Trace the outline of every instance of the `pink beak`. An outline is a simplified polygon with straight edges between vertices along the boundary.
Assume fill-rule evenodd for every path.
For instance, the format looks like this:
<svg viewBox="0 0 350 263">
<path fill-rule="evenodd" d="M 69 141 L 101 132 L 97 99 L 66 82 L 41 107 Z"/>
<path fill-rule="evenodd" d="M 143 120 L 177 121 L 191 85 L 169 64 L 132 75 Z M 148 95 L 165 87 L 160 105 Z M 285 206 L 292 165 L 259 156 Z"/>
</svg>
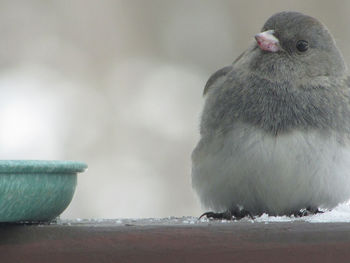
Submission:
<svg viewBox="0 0 350 263">
<path fill-rule="evenodd" d="M 272 52 L 276 52 L 280 50 L 279 41 L 273 34 L 274 32 L 274 30 L 269 30 L 257 34 L 256 33 L 255 38 L 259 46 L 262 50 Z"/>
</svg>

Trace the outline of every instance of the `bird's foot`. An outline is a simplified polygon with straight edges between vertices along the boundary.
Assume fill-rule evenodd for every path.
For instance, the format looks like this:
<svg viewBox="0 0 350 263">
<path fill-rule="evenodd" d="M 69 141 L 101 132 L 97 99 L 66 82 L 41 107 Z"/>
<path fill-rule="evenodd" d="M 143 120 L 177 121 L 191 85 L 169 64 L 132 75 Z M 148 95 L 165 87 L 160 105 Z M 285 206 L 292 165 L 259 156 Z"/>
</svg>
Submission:
<svg viewBox="0 0 350 263">
<path fill-rule="evenodd" d="M 210 212 L 203 213 L 199 218 L 200 220 L 203 217 L 207 217 L 209 219 L 220 219 L 218 220 L 224 219 L 229 220 L 233 220 L 233 216 L 231 212 L 228 209 L 228 211 L 220 213 Z"/>
<path fill-rule="evenodd" d="M 311 207 L 307 207 L 307 208 L 299 210 L 298 212 L 294 213 L 294 216 L 297 217 L 301 217 L 308 216 L 321 213 L 325 213 L 322 211 L 318 209 L 320 208 Z"/>
<path fill-rule="evenodd" d="M 206 217 L 209 219 L 216 219 L 220 220 L 224 219 L 229 220 L 239 220 L 247 216 L 248 216 L 253 219 L 255 219 L 254 218 L 249 211 L 245 210 L 246 209 L 236 208 L 238 209 L 228 210 L 226 211 L 221 213 L 209 212 L 207 212 L 201 215 L 199 218 L 200 219 L 205 216 Z"/>
</svg>

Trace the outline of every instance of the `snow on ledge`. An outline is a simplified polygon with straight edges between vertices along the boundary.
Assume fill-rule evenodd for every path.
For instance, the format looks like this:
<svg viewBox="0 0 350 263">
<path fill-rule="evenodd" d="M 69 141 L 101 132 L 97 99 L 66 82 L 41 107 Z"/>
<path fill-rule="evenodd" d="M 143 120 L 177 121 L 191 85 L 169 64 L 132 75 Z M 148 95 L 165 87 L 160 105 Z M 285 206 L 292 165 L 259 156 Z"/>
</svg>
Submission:
<svg viewBox="0 0 350 263">
<path fill-rule="evenodd" d="M 263 215 L 254 219 L 254 222 L 263 222 L 267 223 L 272 222 L 292 222 L 297 221 L 313 223 L 346 223 L 350 222 L 350 202 L 340 204 L 332 210 L 328 211 L 323 209 L 324 213 L 321 213 L 313 215 L 303 217 L 285 216 L 268 216 L 267 214 L 263 214 Z"/>
<path fill-rule="evenodd" d="M 324 210 L 324 213 L 317 214 L 303 217 L 285 216 L 269 216 L 264 214 L 254 219 L 245 218 L 239 221 L 221 220 L 215 220 L 204 218 L 198 219 L 198 217 L 187 216 L 181 217 L 153 218 L 128 218 L 106 219 L 58 219 L 54 224 L 69 226 L 73 225 L 76 226 L 90 224 L 98 226 L 121 226 L 144 225 L 197 225 L 220 224 L 233 224 L 241 222 L 260 223 L 268 224 L 269 223 L 297 222 L 320 223 L 350 223 L 350 202 L 346 203 L 340 204 L 332 210 L 328 211 Z"/>
</svg>

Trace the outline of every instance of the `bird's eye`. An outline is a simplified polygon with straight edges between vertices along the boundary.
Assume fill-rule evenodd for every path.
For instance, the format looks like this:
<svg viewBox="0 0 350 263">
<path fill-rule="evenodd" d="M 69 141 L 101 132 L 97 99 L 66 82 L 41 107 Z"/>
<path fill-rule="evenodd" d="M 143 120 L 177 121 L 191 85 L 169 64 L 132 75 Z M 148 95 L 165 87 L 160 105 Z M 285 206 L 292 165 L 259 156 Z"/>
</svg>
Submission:
<svg viewBox="0 0 350 263">
<path fill-rule="evenodd" d="M 308 42 L 304 40 L 299 40 L 296 44 L 296 49 L 297 47 L 298 51 L 303 52 L 307 51 L 309 47 L 309 46 Z"/>
</svg>

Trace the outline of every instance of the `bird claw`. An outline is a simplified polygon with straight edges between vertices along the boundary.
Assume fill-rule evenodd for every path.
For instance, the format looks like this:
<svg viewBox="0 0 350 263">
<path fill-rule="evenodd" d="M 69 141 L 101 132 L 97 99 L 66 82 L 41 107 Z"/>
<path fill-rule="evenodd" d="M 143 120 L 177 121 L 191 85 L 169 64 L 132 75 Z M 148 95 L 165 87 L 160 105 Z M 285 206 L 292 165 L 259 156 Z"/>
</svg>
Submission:
<svg viewBox="0 0 350 263">
<path fill-rule="evenodd" d="M 317 208 L 311 207 L 307 207 L 306 209 L 302 209 L 295 213 L 294 212 L 294 216 L 298 217 L 302 217 L 316 214 L 323 213 L 325 212 L 323 211 L 322 211 Z"/>
<path fill-rule="evenodd" d="M 222 220 L 239 220 L 245 217 L 250 217 L 248 218 L 254 219 L 254 217 L 249 211 L 244 209 L 245 208 L 239 208 L 237 207 L 236 209 L 228 210 L 224 212 L 220 213 L 212 212 L 206 212 L 201 215 L 198 219 L 199 220 L 204 217 L 209 218 L 207 219 Z M 321 213 L 325 213 L 317 208 L 315 208 L 310 206 L 304 209 L 299 210 L 299 211 L 294 213 L 295 218 L 296 217 L 302 217 Z"/>
<path fill-rule="evenodd" d="M 233 210 L 228 210 L 224 212 L 220 213 L 211 212 L 207 212 L 201 215 L 199 218 L 200 219 L 205 216 L 206 217 L 209 219 L 216 219 L 223 220 L 221 219 L 230 220 L 239 220 L 247 216 L 251 218 L 252 219 L 254 219 L 250 212 L 244 209 L 235 209 Z"/>
<path fill-rule="evenodd" d="M 211 218 L 212 219 L 221 219 L 232 220 L 233 218 L 233 217 L 230 211 L 225 211 L 227 212 L 219 213 L 211 212 L 207 212 L 201 215 L 199 218 L 200 219 L 205 216 L 206 217 L 209 219 Z"/>
</svg>

